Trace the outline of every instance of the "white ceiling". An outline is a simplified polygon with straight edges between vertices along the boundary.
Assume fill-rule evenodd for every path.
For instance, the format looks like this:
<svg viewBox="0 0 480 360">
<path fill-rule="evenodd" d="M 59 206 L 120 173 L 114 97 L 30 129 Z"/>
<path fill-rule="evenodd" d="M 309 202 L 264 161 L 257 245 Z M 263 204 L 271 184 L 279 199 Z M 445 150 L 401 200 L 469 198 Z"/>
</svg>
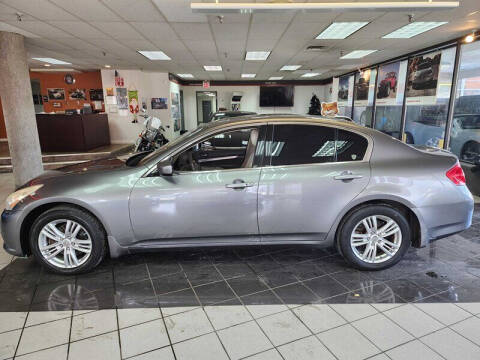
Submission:
<svg viewBox="0 0 480 360">
<path fill-rule="evenodd" d="M 460 0 L 460 7 L 454 10 L 414 12 L 415 20 L 430 21 L 448 21 L 448 24 L 410 39 L 381 39 L 382 36 L 408 23 L 408 12 L 284 13 L 229 14 L 224 16 L 222 24 L 216 16 L 192 13 L 189 0 L 0 0 L 0 30 L 20 32 L 26 36 L 26 45 L 30 57 L 51 57 L 70 62 L 78 69 L 98 69 L 107 64 L 119 69 L 137 68 L 178 73 L 193 73 L 196 79 L 235 80 L 241 79 L 241 73 L 257 73 L 256 79 L 264 80 L 271 76 L 282 76 L 286 79 L 299 79 L 302 73 L 312 70 L 323 74 L 318 78 L 325 78 L 343 73 L 347 70 L 381 61 L 464 35 L 469 31 L 480 28 L 480 0 Z M 345 40 L 315 40 L 316 36 L 333 21 L 370 21 L 371 23 Z M 340 51 L 376 49 L 380 51 L 359 60 L 340 60 Z M 151 61 L 138 54 L 136 50 L 163 50 L 173 61 Z M 246 50 L 256 51 L 267 50 L 273 51 L 267 61 L 244 61 Z M 280 72 L 279 68 L 286 64 L 302 65 L 301 69 L 293 73 Z M 202 65 L 222 65 L 223 72 L 205 72 Z M 323 45 L 327 48 L 319 52 L 309 52 L 304 49 L 310 45 Z M 44 64 L 30 59 L 31 67 L 39 67 Z M 22 13 L 22 21 L 17 20 L 17 13 Z M 312 2 L 303 0 L 293 0 L 297 2 Z"/>
</svg>

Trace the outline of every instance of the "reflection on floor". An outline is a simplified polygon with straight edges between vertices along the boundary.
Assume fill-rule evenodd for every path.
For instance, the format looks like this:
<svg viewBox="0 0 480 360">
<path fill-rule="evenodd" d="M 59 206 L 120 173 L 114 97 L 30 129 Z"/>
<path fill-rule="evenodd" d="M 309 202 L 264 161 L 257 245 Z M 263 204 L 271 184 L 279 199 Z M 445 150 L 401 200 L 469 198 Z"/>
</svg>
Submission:
<svg viewBox="0 0 480 360">
<path fill-rule="evenodd" d="M 122 358 L 151 359 L 367 359 L 480 359 L 480 208 L 477 204 L 473 227 L 460 234 L 435 242 L 423 249 L 411 249 L 399 264 L 388 270 L 376 272 L 362 272 L 350 269 L 332 249 L 321 249 L 311 246 L 293 247 L 249 247 L 164 251 L 159 253 L 129 256 L 105 262 L 93 272 L 75 277 L 57 275 L 44 271 L 31 259 L 15 259 L 0 251 L 0 305 L 0 359 L 16 358 L 21 359 L 118 359 Z M 1 176 L 0 192 L 11 185 L 11 179 Z"/>
</svg>

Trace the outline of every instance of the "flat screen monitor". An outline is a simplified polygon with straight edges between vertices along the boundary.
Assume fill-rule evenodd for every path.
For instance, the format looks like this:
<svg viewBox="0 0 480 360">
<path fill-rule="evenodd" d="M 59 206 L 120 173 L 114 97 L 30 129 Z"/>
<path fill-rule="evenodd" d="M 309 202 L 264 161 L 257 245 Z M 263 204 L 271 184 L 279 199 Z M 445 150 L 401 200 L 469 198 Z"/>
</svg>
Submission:
<svg viewBox="0 0 480 360">
<path fill-rule="evenodd" d="M 260 107 L 292 107 L 294 99 L 294 89 L 293 85 L 288 85 L 284 86 L 260 86 Z"/>
</svg>

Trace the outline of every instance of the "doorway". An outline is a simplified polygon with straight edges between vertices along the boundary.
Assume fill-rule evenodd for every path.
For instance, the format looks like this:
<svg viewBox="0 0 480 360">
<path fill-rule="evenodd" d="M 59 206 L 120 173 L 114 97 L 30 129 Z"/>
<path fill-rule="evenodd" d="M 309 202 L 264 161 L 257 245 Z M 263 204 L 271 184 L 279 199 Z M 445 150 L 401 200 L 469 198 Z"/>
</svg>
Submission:
<svg viewBox="0 0 480 360">
<path fill-rule="evenodd" d="M 32 90 L 33 100 L 35 111 L 35 113 L 39 113 L 44 111 L 42 95 L 41 96 L 41 91 L 40 80 L 36 79 L 31 79 L 31 86 Z"/>
<path fill-rule="evenodd" d="M 211 115 L 217 111 L 217 91 L 196 91 L 197 111 L 197 124 L 206 123 L 211 121 Z"/>
</svg>

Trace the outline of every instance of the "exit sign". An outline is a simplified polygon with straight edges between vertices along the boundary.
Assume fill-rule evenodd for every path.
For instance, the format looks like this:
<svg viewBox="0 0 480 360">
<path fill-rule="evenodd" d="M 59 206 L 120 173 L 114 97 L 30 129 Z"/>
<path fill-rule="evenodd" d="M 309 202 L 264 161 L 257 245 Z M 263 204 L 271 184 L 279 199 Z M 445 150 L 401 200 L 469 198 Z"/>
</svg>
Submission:
<svg viewBox="0 0 480 360">
<path fill-rule="evenodd" d="M 204 80 L 203 83 L 203 88 L 207 89 L 210 88 L 210 81 L 206 80 Z"/>
</svg>

